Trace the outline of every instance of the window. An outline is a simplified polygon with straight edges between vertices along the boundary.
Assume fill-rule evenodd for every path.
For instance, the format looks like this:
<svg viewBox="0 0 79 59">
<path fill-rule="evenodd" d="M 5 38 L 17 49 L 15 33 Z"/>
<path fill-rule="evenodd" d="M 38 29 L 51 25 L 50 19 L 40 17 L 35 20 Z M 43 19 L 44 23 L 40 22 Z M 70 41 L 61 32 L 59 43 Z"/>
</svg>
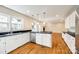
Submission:
<svg viewBox="0 0 79 59">
<path fill-rule="evenodd" d="M 22 30 L 22 20 L 18 18 L 8 15 L 1 13 L 0 14 L 0 32 L 15 31 L 20 30 Z"/>
<path fill-rule="evenodd" d="M 22 28 L 22 23 L 21 19 L 16 18 L 12 18 L 11 25 L 12 23 L 12 30 L 21 30 Z"/>
<path fill-rule="evenodd" d="M 2 15 L 0 13 L 0 32 L 9 31 L 9 21 L 7 20 L 9 20 L 8 16 Z"/>
</svg>

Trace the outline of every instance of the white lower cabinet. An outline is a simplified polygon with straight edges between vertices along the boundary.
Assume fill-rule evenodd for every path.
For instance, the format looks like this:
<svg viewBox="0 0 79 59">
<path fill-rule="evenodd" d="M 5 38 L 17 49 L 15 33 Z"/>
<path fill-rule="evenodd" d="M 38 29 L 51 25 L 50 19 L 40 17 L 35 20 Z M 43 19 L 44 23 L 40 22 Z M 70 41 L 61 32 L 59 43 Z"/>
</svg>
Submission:
<svg viewBox="0 0 79 59">
<path fill-rule="evenodd" d="M 51 47 L 52 47 L 52 43 L 51 39 L 52 41 L 51 34 L 47 34 L 45 32 L 45 34 L 43 33 L 39 34 L 41 33 L 36 33 L 36 43 L 44 46 Z"/>
<path fill-rule="evenodd" d="M 23 33 L 15 35 L 4 37 L 0 38 L 0 54 L 7 53 L 8 53 L 17 48 L 26 43 L 30 41 L 30 32 L 26 32 L 28 33 Z"/>
<path fill-rule="evenodd" d="M 0 54 L 8 53 L 19 47 L 28 42 L 30 42 L 30 32 L 26 32 L 28 33 L 23 33 L 10 36 L 2 37 L 0 39 Z M 52 47 L 52 43 L 51 41 L 52 37 L 51 39 L 51 34 L 44 33 L 46 34 L 43 33 L 39 34 L 41 33 L 37 33 L 36 36 L 36 43 L 44 46 L 51 47 Z"/>
<path fill-rule="evenodd" d="M 9 36 L 6 40 L 6 53 L 7 53 L 17 48 L 26 43 L 30 41 L 30 33 L 28 32 L 29 33 L 18 34 L 20 35 Z"/>
<path fill-rule="evenodd" d="M 66 33 L 64 34 L 62 34 L 62 36 L 64 40 L 73 54 L 76 52 L 75 49 L 76 51 L 75 46 L 75 38 L 70 35 Z"/>
<path fill-rule="evenodd" d="M 0 38 L 0 54 L 5 54 L 5 40 L 2 38 Z"/>
<path fill-rule="evenodd" d="M 36 34 L 36 43 L 42 45 L 43 43 L 42 44 L 42 39 L 41 34 L 37 33 L 39 34 Z"/>
<path fill-rule="evenodd" d="M 9 36 L 7 37 L 6 38 L 6 53 L 7 53 L 13 50 L 17 47 L 17 43 L 19 43 L 15 40 L 17 40 L 15 36 Z"/>
</svg>

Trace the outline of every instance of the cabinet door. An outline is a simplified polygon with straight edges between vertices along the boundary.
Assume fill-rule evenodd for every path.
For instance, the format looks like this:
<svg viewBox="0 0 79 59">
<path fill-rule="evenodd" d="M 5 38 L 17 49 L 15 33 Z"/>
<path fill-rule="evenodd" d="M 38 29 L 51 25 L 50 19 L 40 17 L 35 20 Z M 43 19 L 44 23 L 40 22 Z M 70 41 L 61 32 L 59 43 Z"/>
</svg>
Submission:
<svg viewBox="0 0 79 59">
<path fill-rule="evenodd" d="M 69 18 L 68 16 L 65 20 L 65 28 L 70 28 L 69 23 Z"/>
<path fill-rule="evenodd" d="M 41 34 L 37 33 L 36 34 L 36 43 L 42 45 L 42 39 L 43 41 Z"/>
<path fill-rule="evenodd" d="M 71 27 L 75 27 L 75 12 L 73 12 L 70 16 L 69 22 L 70 26 Z"/>
<path fill-rule="evenodd" d="M 30 41 L 30 33 L 26 33 L 18 35 L 17 36 L 18 42 L 20 46 Z"/>
<path fill-rule="evenodd" d="M 52 42 L 51 41 L 52 37 L 51 39 L 51 34 L 47 34 L 41 33 L 43 34 L 38 33 L 37 35 L 36 33 L 36 43 L 44 46 L 51 47 L 52 47 L 52 43 L 51 45 Z"/>
<path fill-rule="evenodd" d="M 30 41 L 30 33 L 28 32 L 23 35 L 24 39 L 25 44 L 26 43 Z"/>
<path fill-rule="evenodd" d="M 0 38 L 0 54 L 4 54 L 5 52 L 5 40 L 2 38 Z"/>
<path fill-rule="evenodd" d="M 7 53 L 13 50 L 17 47 L 17 43 L 15 39 L 17 38 L 14 36 L 9 36 L 7 37 L 6 38 L 6 53 Z"/>
<path fill-rule="evenodd" d="M 42 34 L 42 45 L 49 47 L 52 47 L 52 43 L 51 45 L 52 41 L 51 34 Z"/>
<path fill-rule="evenodd" d="M 75 38 L 68 34 L 65 34 L 65 38 L 64 39 L 69 48 L 72 52 L 73 53 L 75 53 Z"/>
<path fill-rule="evenodd" d="M 69 41 L 69 47 L 73 54 L 74 52 L 75 54 L 75 38 L 70 35 L 69 36 L 70 40 Z"/>
<path fill-rule="evenodd" d="M 15 36 L 14 41 L 16 45 L 15 48 L 17 48 L 22 45 L 22 39 L 21 35 L 15 35 L 14 38 Z"/>
<path fill-rule="evenodd" d="M 30 35 L 29 37 L 30 34 L 29 33 L 25 33 L 23 34 L 15 35 L 6 37 L 6 53 L 7 53 L 15 49 L 28 42 L 29 42 L 30 38 L 29 39 Z"/>
<path fill-rule="evenodd" d="M 74 28 L 75 26 L 75 15 L 76 17 L 75 13 L 76 15 L 75 11 L 69 15 L 65 20 L 65 28 L 69 28 L 67 29 L 71 28 Z"/>
</svg>

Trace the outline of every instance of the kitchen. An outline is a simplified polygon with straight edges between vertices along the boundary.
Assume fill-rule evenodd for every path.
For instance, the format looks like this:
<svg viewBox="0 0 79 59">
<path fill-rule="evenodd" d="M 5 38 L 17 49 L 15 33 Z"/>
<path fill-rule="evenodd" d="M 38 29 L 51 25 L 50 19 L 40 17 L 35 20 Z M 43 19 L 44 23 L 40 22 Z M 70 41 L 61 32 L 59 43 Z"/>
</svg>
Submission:
<svg viewBox="0 0 79 59">
<path fill-rule="evenodd" d="M 38 51 L 41 50 L 41 52 L 39 52 L 39 54 L 42 54 L 42 53 L 45 54 L 45 53 L 42 52 L 46 50 L 46 51 L 50 51 L 50 52 L 53 51 L 51 54 L 75 54 L 75 53 L 78 53 L 76 52 L 76 47 L 75 47 L 75 27 L 77 27 L 75 25 L 76 22 L 75 22 L 76 18 L 75 17 L 76 17 L 76 15 L 78 15 L 78 12 L 76 10 L 78 7 L 72 5 L 70 6 L 70 5 L 66 6 L 63 5 L 61 6 L 61 5 L 58 5 L 56 6 L 56 5 L 55 6 L 53 5 L 53 6 L 40 6 L 40 5 L 37 5 L 37 6 L 32 6 L 31 4 L 30 6 L 24 5 L 22 6 L 22 5 L 4 5 L 4 6 L 0 5 L 0 54 L 11 54 L 11 53 L 15 52 L 14 54 L 18 54 L 18 53 L 21 54 L 20 52 L 22 52 L 23 54 L 28 54 L 28 53 L 30 54 L 29 51 L 32 51 L 33 54 L 36 54 L 36 52 L 38 52 Z M 52 50 L 51 48 L 57 47 L 55 49 Z M 21 47 L 22 47 L 22 51 L 18 50 L 21 49 Z M 23 48 L 26 45 L 25 49 Z M 26 51 L 26 53 L 25 52 L 23 53 L 23 51 Z M 60 35 L 56 34 L 59 33 Z M 62 9 L 62 8 L 65 8 L 65 9 Z M 30 50 L 27 52 L 27 50 Z M 61 41 L 63 41 L 62 43 Z M 31 44 L 32 46 L 30 46 Z M 59 46 L 58 48 L 57 46 Z M 31 11 L 28 10 L 31 10 Z M 48 17 L 48 18 L 45 18 Z M 31 50 L 34 50 L 34 51 Z M 52 11 L 52 10 L 54 10 Z M 60 12 L 59 11 L 60 10 Z M 27 11 L 25 12 L 25 11 Z M 31 11 L 33 11 L 31 12 Z M 40 12 L 38 13 L 38 12 Z M 73 43 L 71 44 L 71 43 Z M 28 45 L 28 44 L 30 44 Z M 35 47 L 35 46 L 37 46 Z M 40 49 L 38 50 L 38 49 Z M 44 49 L 46 49 L 44 50 Z M 63 49 L 61 50 L 61 49 Z M 34 52 L 34 51 L 36 51 Z M 64 51 L 66 51 L 64 52 Z M 26 13 L 27 13 L 27 14 Z M 59 38 L 58 38 L 59 37 Z M 23 46 L 23 47 L 22 47 Z M 67 48 L 66 48 L 67 47 Z M 60 49 L 59 48 L 60 48 Z M 68 51 L 67 51 L 68 50 Z M 18 52 L 17 51 L 18 51 Z M 19 52 L 20 51 L 20 52 Z M 61 51 L 61 52 L 60 52 Z M 57 52 L 57 53 L 56 53 Z"/>
</svg>

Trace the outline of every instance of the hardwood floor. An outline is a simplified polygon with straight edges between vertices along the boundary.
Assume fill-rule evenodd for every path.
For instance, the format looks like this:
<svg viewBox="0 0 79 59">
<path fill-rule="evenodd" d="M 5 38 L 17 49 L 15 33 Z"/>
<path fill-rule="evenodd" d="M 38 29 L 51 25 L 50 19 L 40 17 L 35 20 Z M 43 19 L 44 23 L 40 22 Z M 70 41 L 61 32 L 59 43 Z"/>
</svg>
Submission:
<svg viewBox="0 0 79 59">
<path fill-rule="evenodd" d="M 71 52 L 68 47 L 65 43 L 62 38 L 62 35 L 59 33 L 53 33 L 52 36 L 52 41 L 53 45 L 52 43 L 53 47 L 52 48 L 44 47 L 40 45 L 33 43 L 28 43 L 19 48 L 18 48 L 15 50 L 9 53 L 10 54 L 70 54 Z"/>
</svg>

